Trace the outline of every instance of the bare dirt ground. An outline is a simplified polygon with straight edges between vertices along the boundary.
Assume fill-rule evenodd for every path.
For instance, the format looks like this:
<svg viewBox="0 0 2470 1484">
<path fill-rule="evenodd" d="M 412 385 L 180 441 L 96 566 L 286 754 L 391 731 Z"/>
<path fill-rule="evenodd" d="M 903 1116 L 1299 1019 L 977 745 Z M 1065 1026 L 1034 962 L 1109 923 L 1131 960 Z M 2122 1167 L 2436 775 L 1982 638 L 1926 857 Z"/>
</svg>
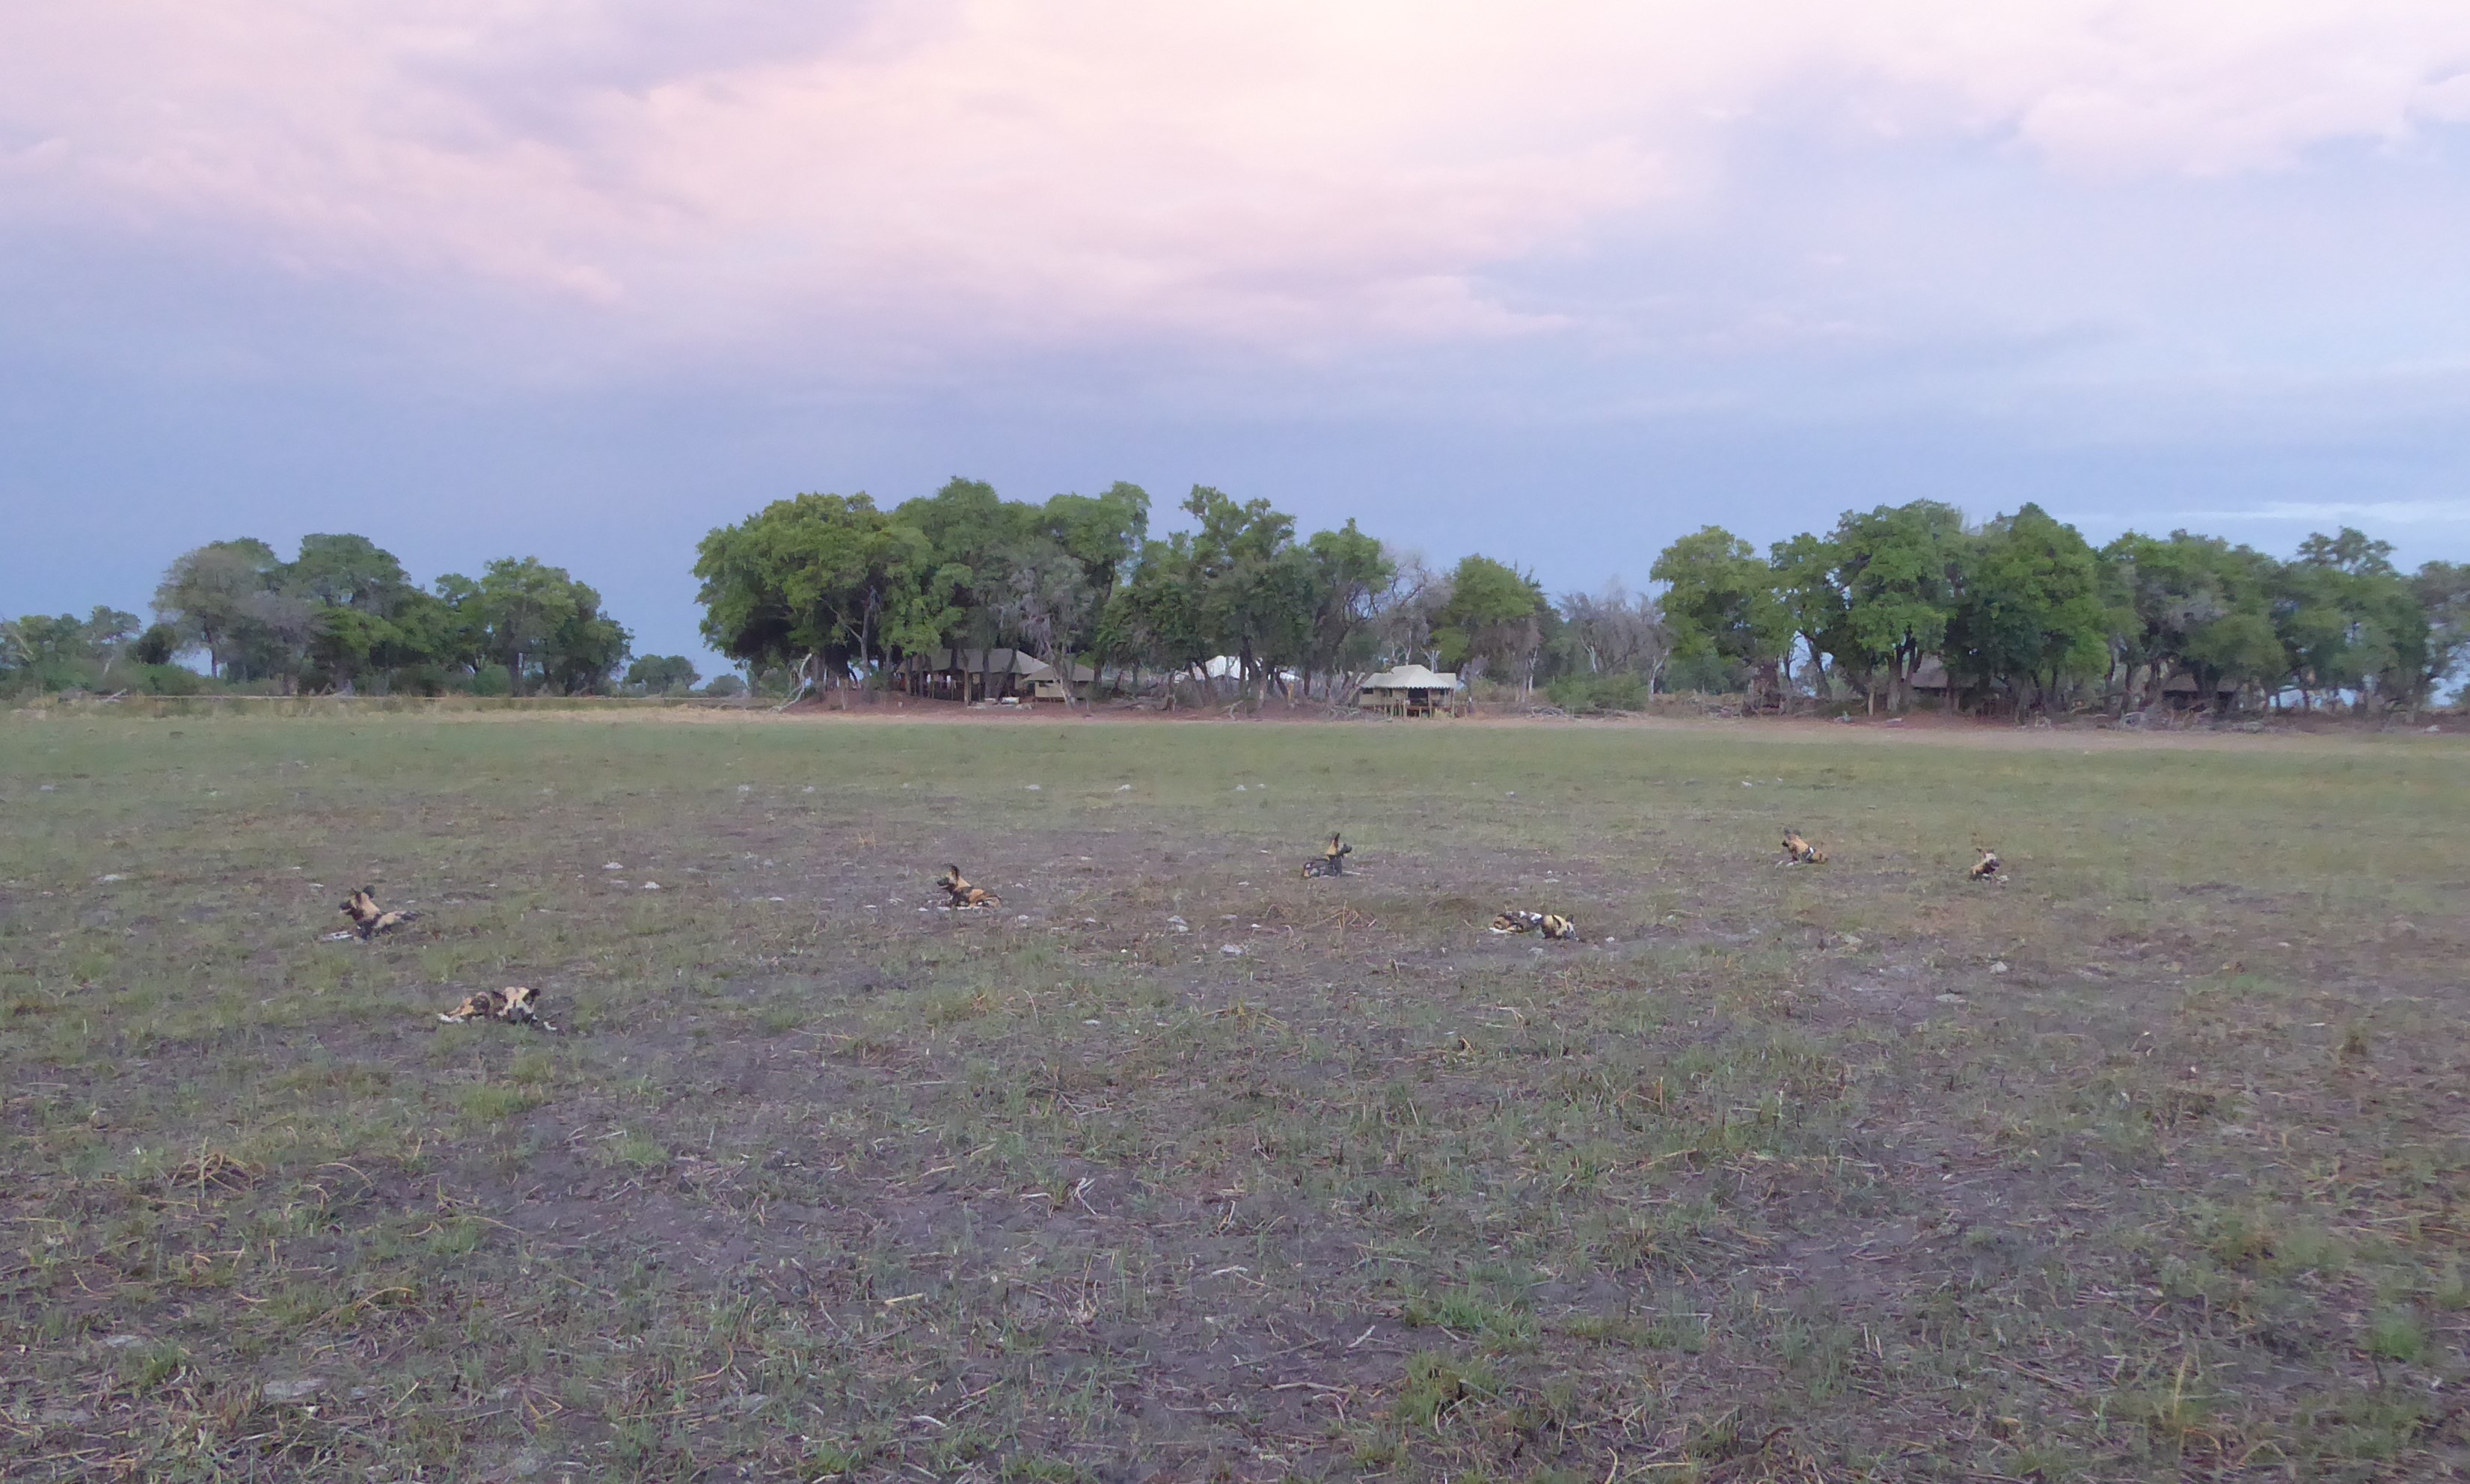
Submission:
<svg viewBox="0 0 2470 1484">
<path fill-rule="evenodd" d="M 2465 987 L 2470 802 L 2455 740 L 1892 732 L 1815 724 L 1106 728 L 1043 713 L 1014 726 L 647 725 L 577 714 L 478 727 L 419 717 L 0 725 L 0 1470 L 13 1478 L 768 1478 L 1829 1480 L 2441 1479 L 2470 1464 Z M 467 990 L 541 985 L 556 1033 L 435 1022 Z M 375 944 L 319 942 L 362 881 L 423 917 Z M 1574 914 L 1587 941 L 1549 945 L 1483 931 L 1512 905 Z M 936 911 L 927 881 L 948 860 L 1005 897 L 989 913 Z M 1303 881 L 1297 868 L 1333 827 L 1358 845 L 1348 877 Z M 1786 823 L 1830 847 L 1826 868 L 1774 866 Z M 1966 882 L 1976 840 L 2008 859 L 2009 885 Z"/>
</svg>

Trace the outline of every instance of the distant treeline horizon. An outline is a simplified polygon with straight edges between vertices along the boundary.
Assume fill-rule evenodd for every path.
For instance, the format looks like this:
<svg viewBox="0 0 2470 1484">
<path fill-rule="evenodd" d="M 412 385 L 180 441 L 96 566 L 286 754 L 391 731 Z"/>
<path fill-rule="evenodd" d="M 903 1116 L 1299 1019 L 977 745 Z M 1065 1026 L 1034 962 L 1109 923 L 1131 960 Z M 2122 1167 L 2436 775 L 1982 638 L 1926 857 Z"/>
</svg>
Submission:
<svg viewBox="0 0 2470 1484">
<path fill-rule="evenodd" d="M 2142 707 L 2171 696 L 2213 707 L 2284 704 L 2410 710 L 2435 700 L 2470 652 L 2470 565 L 2433 560 L 2407 573 L 2391 565 L 2391 545 L 2351 528 L 2306 537 L 2288 560 L 2196 532 L 2128 533 L 2099 547 L 2033 503 L 1975 524 L 1935 500 L 1845 513 L 1831 529 L 1756 546 L 1713 524 L 1665 546 L 1648 568 L 1656 591 L 1548 593 L 1528 569 L 1479 553 L 1440 569 L 1355 524 L 1300 535 L 1293 515 L 1199 485 L 1177 506 L 1193 528 L 1152 537 L 1150 494 L 1121 481 L 1099 495 L 1007 501 L 984 481 L 961 478 L 885 511 L 865 495 L 799 494 L 708 534 L 694 553 L 706 641 L 746 672 L 714 678 L 714 691 L 881 686 L 926 656 L 1011 647 L 1038 657 L 1067 679 L 1090 665 L 1103 687 L 1342 700 L 1366 674 L 1412 661 L 1578 710 L 1630 709 L 1655 691 L 1745 692 L 1759 705 L 1838 702 L 1902 709 L 1922 687 L 1967 708 Z M 155 591 L 151 624 L 117 609 L 0 621 L 0 692 L 231 689 L 391 694 L 675 694 L 702 681 L 687 657 L 640 655 L 594 588 L 537 557 L 502 558 L 422 587 L 366 536 L 306 536 L 290 561 L 254 538 L 212 543 L 177 556 Z"/>
</svg>

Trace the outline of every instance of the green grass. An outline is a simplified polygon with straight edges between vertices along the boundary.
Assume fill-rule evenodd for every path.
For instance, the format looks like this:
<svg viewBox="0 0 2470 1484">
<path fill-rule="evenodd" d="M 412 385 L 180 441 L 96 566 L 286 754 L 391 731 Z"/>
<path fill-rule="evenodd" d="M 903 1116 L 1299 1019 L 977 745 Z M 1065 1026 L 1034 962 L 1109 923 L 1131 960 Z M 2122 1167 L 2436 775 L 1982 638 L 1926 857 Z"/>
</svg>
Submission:
<svg viewBox="0 0 2470 1484">
<path fill-rule="evenodd" d="M 2461 1130 L 2470 801 L 2458 741 L 2412 735 L 2229 739 L 1780 727 L 804 722 L 646 711 L 308 707 L 297 715 L 0 719 L 0 1472 L 14 1477 L 1129 1478 L 2440 1478 L 2470 1464 L 2455 1390 L 2470 1380 L 2470 1147 Z M 539 986 L 557 1033 L 434 1020 L 473 988 Z M 318 941 L 361 883 L 424 917 L 378 943 Z M 1589 940 L 1544 945 L 1481 930 L 1511 905 L 1573 914 Z M 1005 896 L 992 914 L 920 913 L 946 861 Z M 1302 882 L 1296 868 L 1336 828 L 1358 847 L 1346 879 Z M 1827 868 L 1772 865 L 1787 825 L 1829 848 Z M 1976 841 L 2006 858 L 2010 885 L 1966 882 Z"/>
</svg>

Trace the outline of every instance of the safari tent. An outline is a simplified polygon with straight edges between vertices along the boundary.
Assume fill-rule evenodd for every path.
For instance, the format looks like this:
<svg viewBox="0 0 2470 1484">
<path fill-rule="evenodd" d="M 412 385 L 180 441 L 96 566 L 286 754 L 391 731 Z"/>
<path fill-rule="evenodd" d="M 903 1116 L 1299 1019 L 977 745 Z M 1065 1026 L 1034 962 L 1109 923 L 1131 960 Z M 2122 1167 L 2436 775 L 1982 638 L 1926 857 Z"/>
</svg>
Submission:
<svg viewBox="0 0 2470 1484">
<path fill-rule="evenodd" d="M 1419 664 L 1407 664 L 1368 677 L 1359 688 L 1358 707 L 1401 716 L 1426 716 L 1456 711 L 1461 697 L 1458 677 L 1453 673 L 1438 673 Z"/>
</svg>

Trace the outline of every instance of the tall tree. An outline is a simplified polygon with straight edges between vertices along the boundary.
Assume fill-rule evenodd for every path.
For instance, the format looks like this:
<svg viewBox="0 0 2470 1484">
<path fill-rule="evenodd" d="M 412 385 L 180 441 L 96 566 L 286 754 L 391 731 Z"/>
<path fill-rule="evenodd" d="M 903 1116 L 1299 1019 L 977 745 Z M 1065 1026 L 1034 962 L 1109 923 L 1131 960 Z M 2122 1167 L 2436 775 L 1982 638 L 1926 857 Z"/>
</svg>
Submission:
<svg viewBox="0 0 2470 1484">
<path fill-rule="evenodd" d="M 1998 687 L 2020 708 L 2023 685 L 2031 686 L 2036 704 L 2046 705 L 2063 679 L 2099 674 L 2108 662 L 2108 630 L 2094 555 L 2081 534 L 2030 502 L 2012 515 L 1992 521 L 1983 530 L 1946 636 L 1949 672 Z"/>
<path fill-rule="evenodd" d="M 1301 547 L 1314 607 L 1310 618 L 1310 640 L 1303 666 L 1303 690 L 1309 695 L 1314 671 L 1332 678 L 1332 698 L 1336 698 L 1335 678 L 1342 674 L 1362 674 L 1372 659 L 1373 629 L 1383 597 L 1397 577 L 1397 565 L 1380 542 L 1361 531 L 1351 518 L 1340 530 L 1316 532 Z"/>
<path fill-rule="evenodd" d="M 1531 692 L 1536 660 L 1545 639 L 1544 615 L 1550 606 L 1535 580 L 1498 561 L 1471 554 L 1459 562 L 1451 574 L 1452 596 L 1439 614 L 1434 638 L 1445 662 L 1463 667 L 1472 680 L 1491 665 L 1517 677 L 1523 688 Z"/>
<path fill-rule="evenodd" d="M 1851 611 L 1842 586 L 1843 551 L 1832 542 L 1806 532 L 1770 546 L 1769 565 L 1782 619 L 1809 655 L 1807 679 L 1813 695 L 1827 695 L 1827 659 L 1855 649 L 1847 628 Z M 1788 696 L 1792 678 L 1788 646 L 1782 672 Z"/>
<path fill-rule="evenodd" d="M 1758 560 L 1750 544 L 1712 524 L 1674 542 L 1658 556 L 1649 577 L 1667 586 L 1661 603 L 1675 661 L 1718 667 L 1754 693 L 1769 685 L 1793 636 L 1789 616 L 1777 597 L 1768 565 Z"/>
<path fill-rule="evenodd" d="M 221 677 L 234 662 L 247 663 L 244 654 L 267 649 L 265 601 L 279 583 L 282 563 L 270 546 L 253 538 L 209 543 L 175 559 L 156 591 L 154 605 L 158 613 L 181 634 L 186 644 L 205 648 L 211 673 Z"/>
<path fill-rule="evenodd" d="M 2173 671 L 2184 667 L 2206 697 L 2223 685 L 2271 685 L 2287 666 L 2269 609 L 2277 563 L 2249 548 L 2178 530 L 2164 541 L 2130 531 L 2111 542 L 2099 553 L 2110 644 L 2126 706 L 2138 708 L 2153 704 Z"/>
<path fill-rule="evenodd" d="M 2465 658 L 2470 658 L 2470 563 L 2433 561 L 2424 564 L 2412 578 L 2412 589 L 2429 627 L 2417 693 L 2422 704 L 2433 699 L 2443 683 L 2458 673 Z"/>
<path fill-rule="evenodd" d="M 955 574 L 937 566 L 932 542 L 917 526 L 878 511 L 868 496 L 807 495 L 775 502 L 738 525 L 712 530 L 700 545 L 695 574 L 702 579 L 703 631 L 724 654 L 757 664 L 795 666 L 804 689 L 855 668 L 871 672 L 893 654 L 930 646 L 957 618 L 951 600 Z"/>
<path fill-rule="evenodd" d="M 1265 498 L 1239 502 L 1215 488 L 1196 485 L 1180 507 L 1199 523 L 1189 542 L 1188 579 L 1196 585 L 1200 621 L 1215 654 L 1230 656 L 1237 660 L 1239 694 L 1252 695 L 1266 668 L 1296 655 L 1303 645 L 1308 582 L 1293 558 L 1294 517 L 1274 509 Z"/>
<path fill-rule="evenodd" d="M 1962 586 L 1968 546 L 1960 512 L 1941 502 L 1918 500 L 1898 507 L 1879 506 L 1867 513 L 1845 512 L 1829 540 L 1838 552 L 1837 583 L 1845 601 L 1844 648 L 1867 671 L 1887 676 L 1891 710 L 1910 705 L 1912 680 L 1922 660 L 1943 648 Z"/>
</svg>

